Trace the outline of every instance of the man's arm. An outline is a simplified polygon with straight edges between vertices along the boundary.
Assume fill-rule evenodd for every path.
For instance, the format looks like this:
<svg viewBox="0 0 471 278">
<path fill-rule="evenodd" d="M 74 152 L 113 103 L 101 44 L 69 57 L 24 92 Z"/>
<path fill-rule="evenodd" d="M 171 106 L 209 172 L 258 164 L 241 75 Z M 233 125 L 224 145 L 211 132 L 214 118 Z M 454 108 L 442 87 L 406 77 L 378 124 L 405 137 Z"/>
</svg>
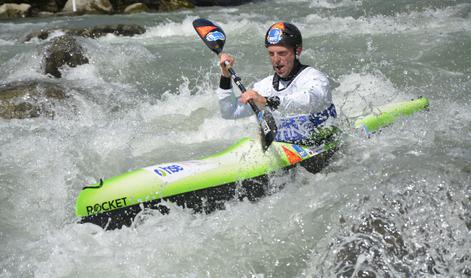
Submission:
<svg viewBox="0 0 471 278">
<path fill-rule="evenodd" d="M 259 106 L 261 107 L 266 105 L 266 98 L 255 91 L 250 89 L 246 91 L 238 98 L 234 95 L 234 91 L 232 90 L 231 75 L 227 69 L 226 64 L 226 60 L 230 66 L 234 65 L 235 60 L 230 54 L 222 53 L 219 59 L 219 65 L 221 69 L 221 76 L 218 90 L 216 91 L 219 98 L 219 107 L 221 111 L 221 114 L 224 119 L 236 119 L 246 117 L 253 115 L 253 111 L 247 103 L 251 99 Z"/>
<path fill-rule="evenodd" d="M 219 100 L 220 111 L 223 118 L 228 119 L 234 119 L 246 117 L 253 115 L 253 112 L 249 105 L 239 102 L 232 89 L 231 77 L 229 72 L 225 64 L 226 60 L 232 66 L 235 62 L 234 58 L 230 55 L 222 53 L 220 57 L 220 62 L 221 74 L 219 87 L 216 92 L 218 96 Z"/>
</svg>

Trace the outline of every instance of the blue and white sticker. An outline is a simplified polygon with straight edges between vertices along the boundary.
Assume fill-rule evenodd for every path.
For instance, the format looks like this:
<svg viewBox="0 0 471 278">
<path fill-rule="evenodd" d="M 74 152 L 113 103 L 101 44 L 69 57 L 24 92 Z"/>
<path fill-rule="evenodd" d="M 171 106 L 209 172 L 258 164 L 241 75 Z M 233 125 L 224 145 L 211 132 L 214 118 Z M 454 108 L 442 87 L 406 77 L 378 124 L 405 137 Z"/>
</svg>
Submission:
<svg viewBox="0 0 471 278">
<path fill-rule="evenodd" d="M 154 169 L 154 172 L 160 176 L 161 177 L 165 177 L 168 175 L 172 175 L 181 171 L 184 171 L 184 169 L 182 166 L 175 164 L 170 164 L 172 165 L 161 166 Z"/>
<path fill-rule="evenodd" d="M 214 31 L 207 34 L 206 39 L 206 40 L 210 41 L 225 40 L 225 37 L 223 33 L 218 31 Z"/>
<path fill-rule="evenodd" d="M 325 151 L 324 144 L 321 145 L 321 146 L 314 148 L 308 148 L 308 152 L 310 156 L 315 156 L 319 154 L 324 152 Z"/>
<path fill-rule="evenodd" d="M 174 182 L 181 179 L 189 177 L 195 175 L 200 175 L 206 171 L 217 168 L 219 166 L 211 162 L 203 161 L 184 161 L 182 162 L 156 165 L 143 168 L 152 173 L 166 183 Z"/>
<path fill-rule="evenodd" d="M 278 29 L 271 29 L 268 34 L 267 36 L 267 40 L 269 44 L 276 44 L 280 42 L 282 38 L 282 30 Z"/>
<path fill-rule="evenodd" d="M 269 126 L 267 122 L 264 118 L 264 111 L 262 110 L 258 112 L 257 116 L 262 128 L 264 135 L 266 135 L 270 132 L 271 128 Z"/>
<path fill-rule="evenodd" d="M 264 115 L 264 111 L 262 110 L 260 110 L 257 115 L 257 116 L 259 120 L 263 120 Z"/>
<path fill-rule="evenodd" d="M 308 153 L 301 147 L 297 145 L 292 145 L 293 149 L 303 158 L 307 157 L 308 155 Z"/>
</svg>

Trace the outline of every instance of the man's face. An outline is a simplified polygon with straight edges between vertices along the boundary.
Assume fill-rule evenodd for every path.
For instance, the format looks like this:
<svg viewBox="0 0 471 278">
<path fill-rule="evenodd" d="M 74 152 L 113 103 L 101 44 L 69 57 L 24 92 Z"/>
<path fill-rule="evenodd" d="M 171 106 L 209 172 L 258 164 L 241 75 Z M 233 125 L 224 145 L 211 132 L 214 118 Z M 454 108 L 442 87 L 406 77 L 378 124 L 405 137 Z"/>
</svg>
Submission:
<svg viewBox="0 0 471 278">
<path fill-rule="evenodd" d="M 274 70 L 280 77 L 285 78 L 290 74 L 294 66 L 294 63 L 296 56 L 293 48 L 288 48 L 284 46 L 276 45 L 272 45 L 267 48 L 270 59 Z"/>
</svg>

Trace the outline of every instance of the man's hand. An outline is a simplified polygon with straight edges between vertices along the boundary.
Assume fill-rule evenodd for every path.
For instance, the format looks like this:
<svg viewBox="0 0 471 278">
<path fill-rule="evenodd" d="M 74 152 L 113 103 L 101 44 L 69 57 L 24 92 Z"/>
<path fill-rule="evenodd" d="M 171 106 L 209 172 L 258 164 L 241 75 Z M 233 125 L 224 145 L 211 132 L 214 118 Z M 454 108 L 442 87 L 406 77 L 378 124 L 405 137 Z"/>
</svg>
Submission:
<svg viewBox="0 0 471 278">
<path fill-rule="evenodd" d="M 226 77 L 230 78 L 231 76 L 225 64 L 226 61 L 229 62 L 231 68 L 234 65 L 235 61 L 234 57 L 230 55 L 225 53 L 221 53 L 220 58 L 220 64 L 219 62 L 221 69 L 221 74 Z"/>
<path fill-rule="evenodd" d="M 256 105 L 260 107 L 261 107 L 265 106 L 267 102 L 266 98 L 261 95 L 257 92 L 253 90 L 250 89 L 245 92 L 239 97 L 239 101 L 244 104 L 247 104 L 249 100 L 253 100 Z"/>
</svg>

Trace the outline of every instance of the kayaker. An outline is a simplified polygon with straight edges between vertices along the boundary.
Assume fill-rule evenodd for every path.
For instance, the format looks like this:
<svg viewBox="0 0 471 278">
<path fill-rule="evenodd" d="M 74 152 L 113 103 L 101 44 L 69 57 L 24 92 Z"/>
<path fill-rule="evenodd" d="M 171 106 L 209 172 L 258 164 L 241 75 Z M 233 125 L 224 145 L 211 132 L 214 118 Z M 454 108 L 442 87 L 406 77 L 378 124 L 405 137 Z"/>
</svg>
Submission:
<svg viewBox="0 0 471 278">
<path fill-rule="evenodd" d="M 265 34 L 265 44 L 269 57 L 275 73 L 255 83 L 253 87 L 238 97 L 234 96 L 230 74 L 224 63 L 228 61 L 231 66 L 235 63 L 234 57 L 225 53 L 220 54 L 221 79 L 219 87 L 217 91 L 222 117 L 228 119 L 235 119 L 253 115 L 253 111 L 247 103 L 251 98 L 259 108 L 267 106 L 272 112 L 277 124 L 278 130 L 274 141 L 307 144 L 319 127 L 330 126 L 337 113 L 333 103 L 329 81 L 326 75 L 313 67 L 301 64 L 299 58 L 302 51 L 302 37 L 298 28 L 293 24 L 286 22 L 279 22 L 272 25 Z"/>
</svg>

